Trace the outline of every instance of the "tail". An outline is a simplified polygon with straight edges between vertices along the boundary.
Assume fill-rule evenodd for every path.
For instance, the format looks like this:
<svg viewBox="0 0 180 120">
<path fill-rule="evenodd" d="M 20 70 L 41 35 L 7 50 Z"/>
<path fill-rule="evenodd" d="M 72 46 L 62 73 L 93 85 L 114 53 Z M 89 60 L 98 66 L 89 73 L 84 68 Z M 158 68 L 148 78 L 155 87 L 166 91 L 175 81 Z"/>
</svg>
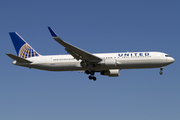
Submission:
<svg viewBox="0 0 180 120">
<path fill-rule="evenodd" d="M 27 58 L 31 57 L 40 56 L 40 54 L 39 54 L 25 41 L 18 33 L 14 32 L 11 32 L 9 33 L 15 48 L 17 53 L 17 57 L 18 56 L 21 58 Z"/>
</svg>

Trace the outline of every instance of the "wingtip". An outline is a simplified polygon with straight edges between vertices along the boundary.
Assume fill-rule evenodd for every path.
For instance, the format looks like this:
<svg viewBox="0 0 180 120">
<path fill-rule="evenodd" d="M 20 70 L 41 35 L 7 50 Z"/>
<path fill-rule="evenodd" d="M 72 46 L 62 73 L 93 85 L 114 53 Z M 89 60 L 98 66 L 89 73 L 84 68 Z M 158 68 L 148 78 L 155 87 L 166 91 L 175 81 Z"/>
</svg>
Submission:
<svg viewBox="0 0 180 120">
<path fill-rule="evenodd" d="M 54 37 L 58 37 L 54 31 L 53 31 L 51 27 L 48 27 L 49 30 L 53 38 Z"/>
</svg>

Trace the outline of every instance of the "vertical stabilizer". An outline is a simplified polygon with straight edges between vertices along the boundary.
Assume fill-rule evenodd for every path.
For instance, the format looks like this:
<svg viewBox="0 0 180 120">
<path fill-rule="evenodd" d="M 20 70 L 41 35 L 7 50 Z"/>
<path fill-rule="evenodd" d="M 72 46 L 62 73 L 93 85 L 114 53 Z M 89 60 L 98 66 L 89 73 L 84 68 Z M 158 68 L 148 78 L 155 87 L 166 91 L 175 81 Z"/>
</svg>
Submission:
<svg viewBox="0 0 180 120">
<path fill-rule="evenodd" d="M 17 33 L 15 32 L 11 32 L 9 33 L 15 48 L 18 56 L 22 58 L 27 58 L 31 57 L 40 56 L 26 41 Z"/>
</svg>

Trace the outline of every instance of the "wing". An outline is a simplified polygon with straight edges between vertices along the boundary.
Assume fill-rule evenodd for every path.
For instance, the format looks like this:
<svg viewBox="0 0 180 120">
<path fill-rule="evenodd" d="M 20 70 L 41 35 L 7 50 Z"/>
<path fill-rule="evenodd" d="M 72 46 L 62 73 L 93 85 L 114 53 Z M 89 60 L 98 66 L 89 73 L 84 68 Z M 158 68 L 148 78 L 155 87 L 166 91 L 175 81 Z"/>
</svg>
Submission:
<svg viewBox="0 0 180 120">
<path fill-rule="evenodd" d="M 64 46 L 66 51 L 74 57 L 75 59 L 80 60 L 84 60 L 90 62 L 98 62 L 102 61 L 102 59 L 90 53 L 83 50 L 68 43 L 64 41 L 60 38 L 59 38 L 55 32 L 49 27 L 48 28 L 51 34 L 54 39 L 55 40 L 63 46 Z"/>
</svg>

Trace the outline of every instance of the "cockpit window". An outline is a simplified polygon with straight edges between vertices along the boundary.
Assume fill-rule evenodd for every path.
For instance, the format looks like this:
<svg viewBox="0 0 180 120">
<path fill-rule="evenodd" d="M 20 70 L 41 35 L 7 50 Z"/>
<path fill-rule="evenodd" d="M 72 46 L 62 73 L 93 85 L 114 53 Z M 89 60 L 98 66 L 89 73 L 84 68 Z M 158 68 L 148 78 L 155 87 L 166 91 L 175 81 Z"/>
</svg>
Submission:
<svg viewBox="0 0 180 120">
<path fill-rule="evenodd" d="M 169 55 L 165 55 L 165 57 L 171 57 Z"/>
</svg>

